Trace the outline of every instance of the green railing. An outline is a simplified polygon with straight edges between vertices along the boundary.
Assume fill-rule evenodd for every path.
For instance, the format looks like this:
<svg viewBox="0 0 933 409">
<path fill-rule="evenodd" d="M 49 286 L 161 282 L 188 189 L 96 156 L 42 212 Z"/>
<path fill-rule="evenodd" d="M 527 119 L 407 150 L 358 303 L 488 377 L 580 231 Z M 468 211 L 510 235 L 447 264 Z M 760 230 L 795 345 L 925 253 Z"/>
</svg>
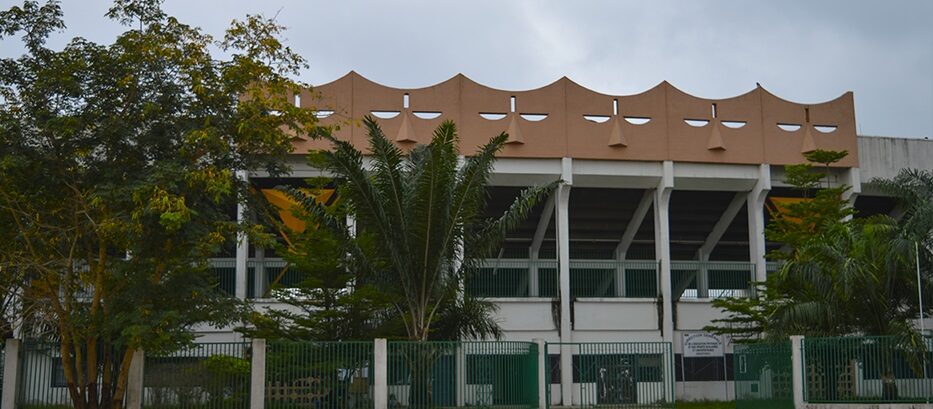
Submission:
<svg viewBox="0 0 933 409">
<path fill-rule="evenodd" d="M 770 275 L 775 273 L 781 269 L 784 263 L 783 261 L 766 261 L 766 275 Z"/>
<path fill-rule="evenodd" d="M 63 370 L 59 343 L 26 340 L 22 345 L 20 365 L 20 379 L 18 385 L 17 397 L 18 407 L 23 409 L 34 408 L 67 408 L 72 407 L 72 401 L 67 388 Z"/>
<path fill-rule="evenodd" d="M 747 297 L 751 295 L 751 283 L 755 278 L 755 264 L 750 262 L 724 261 L 671 261 L 672 283 L 675 292 L 674 297 L 678 298 L 676 292 L 681 291 L 679 299 L 697 299 L 735 297 Z"/>
<path fill-rule="evenodd" d="M 280 258 L 270 258 L 262 260 L 251 259 L 247 261 L 248 274 L 247 293 L 250 298 L 270 298 L 273 290 L 293 287 L 305 279 L 304 273 L 299 270 L 293 265 Z M 259 280 L 255 275 L 260 274 Z"/>
<path fill-rule="evenodd" d="M 340 409 L 349 408 L 366 409 L 374 407 L 372 386 L 374 378 L 373 369 L 373 342 L 271 342 L 267 345 L 266 364 L 265 407 L 269 409 L 303 408 L 326 409 Z"/>
<path fill-rule="evenodd" d="M 216 277 L 219 289 L 224 292 L 230 295 L 235 295 L 236 285 L 236 260 L 233 258 L 214 258 L 209 260 L 211 273 Z"/>
<path fill-rule="evenodd" d="M 792 374 L 792 351 L 790 341 L 771 343 L 741 344 L 734 344 L 734 362 L 733 366 L 736 404 L 736 409 L 794 409 Z"/>
<path fill-rule="evenodd" d="M 552 390 L 560 388 L 560 375 L 562 371 L 558 359 L 549 361 L 556 366 L 546 371 L 548 406 L 561 406 L 613 408 L 642 408 L 673 407 L 675 400 L 675 384 L 672 345 L 666 342 L 608 342 L 604 343 L 547 343 L 548 356 L 559 355 L 562 349 L 568 349 L 572 357 L 572 370 L 573 384 L 571 396 L 564 397 Z"/>
<path fill-rule="evenodd" d="M 388 407 L 393 408 L 486 407 L 536 408 L 538 403 L 538 390 L 537 385 L 538 351 L 537 344 L 524 342 L 475 341 L 449 342 L 442 341 L 422 342 L 389 341 L 388 346 L 387 374 L 388 378 Z"/>
<path fill-rule="evenodd" d="M 476 268 L 469 271 L 465 283 L 465 292 L 475 297 L 557 297 L 559 293 L 558 288 L 558 264 L 556 260 L 507 259 L 487 259 Z"/>
<path fill-rule="evenodd" d="M 656 298 L 658 293 L 658 262 L 653 260 L 592 260 L 570 259 L 570 271 L 571 297 L 603 297 Z"/>
<path fill-rule="evenodd" d="M 925 352 L 917 351 L 894 337 L 865 336 L 854 337 L 804 338 L 802 345 L 804 388 L 804 398 L 806 402 L 821 403 L 841 403 L 864 402 L 882 403 L 899 402 L 912 403 L 933 401 L 933 366 L 930 352 L 933 347 L 933 341 L 927 338 Z"/>
<path fill-rule="evenodd" d="M 228 343 L 197 343 L 177 352 L 162 354 L 146 353 L 145 358 L 143 384 L 143 406 L 147 408 L 198 409 L 244 409 L 249 407 L 250 380 L 251 366 L 249 351 L 250 343 L 244 342 L 230 342 Z"/>
</svg>

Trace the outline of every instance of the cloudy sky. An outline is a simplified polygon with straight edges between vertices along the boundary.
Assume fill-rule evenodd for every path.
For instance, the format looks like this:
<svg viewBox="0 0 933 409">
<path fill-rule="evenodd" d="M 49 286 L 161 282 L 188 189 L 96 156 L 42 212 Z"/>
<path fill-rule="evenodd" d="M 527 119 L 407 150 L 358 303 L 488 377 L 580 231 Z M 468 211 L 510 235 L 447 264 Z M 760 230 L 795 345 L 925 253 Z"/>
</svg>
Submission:
<svg viewBox="0 0 933 409">
<path fill-rule="evenodd" d="M 307 58 L 311 66 L 302 79 L 313 84 L 329 83 L 352 69 L 377 82 L 398 87 L 419 87 L 434 84 L 459 73 L 492 87 L 521 90 L 540 87 L 564 76 L 602 93 L 627 94 L 642 92 L 665 79 L 688 93 L 709 98 L 729 97 L 751 90 L 757 82 L 780 97 L 803 103 L 830 100 L 849 90 L 854 91 L 859 134 L 913 137 L 933 137 L 933 1 L 742 1 L 499 1 L 225 0 L 167 0 L 164 9 L 186 22 L 218 35 L 234 19 L 249 13 L 278 14 L 278 21 L 289 27 L 287 43 Z M 109 0 L 63 0 L 68 29 L 51 44 L 60 44 L 76 34 L 97 41 L 109 41 L 123 28 L 103 18 Z M 9 56 L 16 50 L 11 41 L 3 40 L 0 55 Z M 19 1 L 0 0 L 5 8 Z"/>
</svg>

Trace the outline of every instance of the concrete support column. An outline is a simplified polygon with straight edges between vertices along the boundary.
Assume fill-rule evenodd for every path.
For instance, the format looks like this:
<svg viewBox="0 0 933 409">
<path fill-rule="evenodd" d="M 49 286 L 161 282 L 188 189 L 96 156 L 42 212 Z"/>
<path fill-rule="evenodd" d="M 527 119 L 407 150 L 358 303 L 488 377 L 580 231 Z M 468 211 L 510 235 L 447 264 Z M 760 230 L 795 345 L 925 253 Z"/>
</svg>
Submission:
<svg viewBox="0 0 933 409">
<path fill-rule="evenodd" d="M 456 379 L 455 387 L 456 397 L 456 403 L 457 407 L 462 407 L 466 406 L 465 399 L 465 388 L 467 384 L 467 369 L 466 371 L 467 362 L 466 351 L 464 347 L 464 343 L 461 342 L 457 344 L 455 361 Z"/>
<path fill-rule="evenodd" d="M 265 262 L 265 253 L 264 248 L 256 246 L 255 249 L 254 282 L 254 292 L 253 296 L 256 298 L 264 298 L 267 290 L 267 284 Z"/>
<path fill-rule="evenodd" d="M 771 187 L 770 165 L 762 163 L 759 167 L 759 178 L 754 187 L 748 194 L 747 201 L 748 226 L 749 238 L 749 254 L 751 263 L 754 265 L 754 277 L 755 281 L 761 282 L 765 281 L 767 276 L 766 251 L 766 244 L 764 232 L 765 227 L 764 216 L 764 205 Z"/>
<path fill-rule="evenodd" d="M 247 299 L 247 294 L 248 266 L 247 266 L 249 243 L 248 237 L 242 233 L 237 233 L 237 243 L 235 263 L 235 297 L 239 299 Z M 242 203 L 238 203 L 237 208 L 237 221 L 241 223 L 246 219 L 246 208 Z M 242 181 L 249 181 L 246 172 L 241 171 L 237 171 L 235 176 Z"/>
<path fill-rule="evenodd" d="M 569 229 L 569 200 L 572 183 L 572 162 L 570 158 L 562 158 L 562 182 L 559 186 L 556 193 L 556 207 L 555 211 L 557 230 L 557 242 L 559 270 L 560 318 L 560 342 L 565 343 L 572 343 L 572 330 L 570 278 Z M 572 362 L 572 350 L 570 345 L 563 344 L 561 347 L 561 383 L 562 405 L 567 406 L 572 405 L 573 367 Z"/>
<path fill-rule="evenodd" d="M 794 405 L 796 409 L 802 409 L 806 407 L 803 391 L 804 391 L 803 364 L 804 365 L 802 352 L 803 340 L 803 336 L 790 336 L 791 343 L 792 371 L 792 386 Z"/>
<path fill-rule="evenodd" d="M 386 339 L 376 339 L 374 342 L 374 360 L 373 364 L 374 380 L 373 391 L 374 409 L 388 409 L 387 360 L 388 352 Z"/>
<path fill-rule="evenodd" d="M 266 361 L 266 343 L 265 339 L 252 339 L 251 371 L 250 384 L 251 391 L 250 396 L 250 408 L 255 409 L 263 409 L 265 400 Z"/>
<path fill-rule="evenodd" d="M 625 263 L 626 254 L 623 252 L 616 251 L 615 257 L 617 262 L 615 270 L 615 295 L 618 297 L 625 297 L 626 290 L 625 285 L 625 277 L 626 273 L 625 268 Z"/>
<path fill-rule="evenodd" d="M 672 289 L 672 278 L 670 248 L 669 201 L 674 186 L 672 161 L 663 161 L 663 175 L 654 193 L 654 219 L 655 249 L 656 257 L 659 261 L 659 283 L 662 300 L 662 310 L 663 316 L 661 329 L 663 340 L 667 342 L 673 342 Z"/>
<path fill-rule="evenodd" d="M 143 350 L 136 350 L 133 355 L 128 374 L 126 390 L 126 409 L 141 409 L 144 395 L 144 376 L 145 354 Z"/>
<path fill-rule="evenodd" d="M 538 409 L 545 409 L 549 403 L 550 395 L 547 386 L 547 379 L 548 363 L 547 346 L 544 340 L 537 338 L 531 340 L 537 345 L 538 353 L 537 359 L 538 365 L 537 377 L 538 403 Z"/>
<path fill-rule="evenodd" d="M 2 401 L 0 401 L 0 409 L 15 409 L 17 405 L 16 399 L 18 390 L 20 355 L 22 341 L 17 339 L 7 339 L 4 346 L 3 380 L 2 389 L 4 392 L 2 395 Z"/>
<path fill-rule="evenodd" d="M 859 168 L 850 168 L 846 170 L 843 183 L 849 186 L 849 189 L 844 193 L 842 198 L 847 201 L 850 207 L 854 207 L 857 198 L 861 192 L 861 181 Z M 845 217 L 849 221 L 853 216 L 852 215 Z"/>
<path fill-rule="evenodd" d="M 709 288 L 708 269 L 709 255 L 702 252 L 699 255 L 699 267 L 696 278 L 697 286 L 697 298 L 704 299 L 709 297 Z"/>
</svg>

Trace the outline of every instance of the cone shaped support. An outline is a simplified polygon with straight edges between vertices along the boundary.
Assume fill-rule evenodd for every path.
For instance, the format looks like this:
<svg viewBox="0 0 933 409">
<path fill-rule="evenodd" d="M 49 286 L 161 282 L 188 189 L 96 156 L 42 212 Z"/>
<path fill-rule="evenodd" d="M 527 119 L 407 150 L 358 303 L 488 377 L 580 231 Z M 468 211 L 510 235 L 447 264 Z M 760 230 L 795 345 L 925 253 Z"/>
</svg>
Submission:
<svg viewBox="0 0 933 409">
<path fill-rule="evenodd" d="M 707 150 L 726 150 L 726 147 L 722 137 L 720 121 L 714 119 L 712 125 L 712 129 L 707 145 Z"/>
<path fill-rule="evenodd" d="M 608 145 L 612 147 L 627 147 L 627 141 L 622 131 L 621 118 L 620 116 L 614 116 L 612 122 L 612 128 L 610 134 Z"/>
<path fill-rule="evenodd" d="M 411 123 L 410 116 L 412 116 L 411 112 L 406 109 L 402 114 L 402 122 L 398 133 L 395 139 L 396 142 L 416 142 L 414 129 Z"/>
<path fill-rule="evenodd" d="M 524 144 L 524 140 L 518 119 L 518 115 L 513 113 L 509 115 L 511 118 L 509 125 L 507 129 L 508 138 L 505 143 L 508 144 Z"/>
<path fill-rule="evenodd" d="M 812 126 L 807 122 L 804 126 L 804 132 L 802 145 L 801 149 L 801 153 L 808 153 L 817 150 L 816 144 L 811 131 Z"/>
</svg>

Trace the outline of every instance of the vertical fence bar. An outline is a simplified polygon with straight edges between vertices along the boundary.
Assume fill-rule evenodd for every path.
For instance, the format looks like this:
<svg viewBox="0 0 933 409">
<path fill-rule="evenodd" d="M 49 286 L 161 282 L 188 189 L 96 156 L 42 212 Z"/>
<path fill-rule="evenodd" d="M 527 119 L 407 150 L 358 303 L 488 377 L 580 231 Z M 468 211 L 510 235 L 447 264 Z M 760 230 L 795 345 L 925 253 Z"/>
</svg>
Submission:
<svg viewBox="0 0 933 409">
<path fill-rule="evenodd" d="M 72 402 L 67 390 L 62 372 L 59 344 L 39 341 L 25 341 L 22 346 L 20 380 L 17 391 L 17 406 L 29 405 L 42 406 L 71 406 Z"/>
<path fill-rule="evenodd" d="M 374 408 L 374 375 L 373 358 L 376 351 L 373 342 L 294 342 L 278 341 L 266 343 L 266 360 L 265 407 L 269 409 L 276 408 L 308 407 L 321 408 Z"/>
<path fill-rule="evenodd" d="M 197 343 L 181 350 L 169 353 L 146 353 L 143 371 L 143 407 L 150 408 L 170 407 L 175 408 L 239 409 L 249 408 L 250 396 L 251 360 L 249 356 L 250 344 L 245 342 L 227 342 L 225 343 Z"/>
</svg>

